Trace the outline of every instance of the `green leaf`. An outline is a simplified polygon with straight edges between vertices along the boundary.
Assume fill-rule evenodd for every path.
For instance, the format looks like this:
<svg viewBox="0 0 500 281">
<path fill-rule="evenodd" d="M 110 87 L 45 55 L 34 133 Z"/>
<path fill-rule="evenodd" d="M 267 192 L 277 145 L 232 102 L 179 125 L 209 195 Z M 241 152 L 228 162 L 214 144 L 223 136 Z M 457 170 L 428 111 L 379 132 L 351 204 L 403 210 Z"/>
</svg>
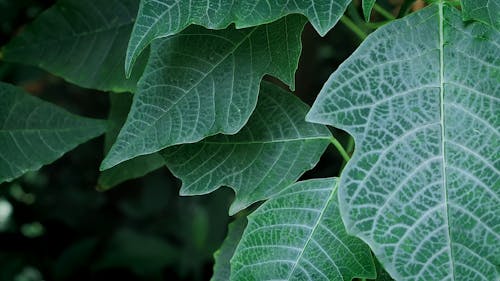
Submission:
<svg viewBox="0 0 500 281">
<path fill-rule="evenodd" d="M 233 23 L 239 28 L 255 26 L 271 22 L 290 14 L 298 13 L 307 16 L 315 28 L 321 35 L 325 35 L 337 22 L 343 14 L 351 0 L 315 0 L 275 1 L 257 0 L 235 1 L 194 0 L 190 1 L 174 0 L 142 0 L 140 6 L 137 20 L 132 33 L 127 51 L 126 66 L 126 73 L 130 73 L 135 60 L 144 48 L 157 38 L 169 36 L 178 33 L 191 24 L 196 24 L 211 29 L 222 29 Z"/>
<path fill-rule="evenodd" d="M 165 165 L 163 158 L 157 153 L 141 156 L 122 163 L 110 169 L 101 172 L 98 182 L 98 189 L 103 190 L 109 189 L 127 180 L 141 177 Z M 105 151 L 109 151 L 126 119 L 128 113 L 132 102 L 132 96 L 123 94 L 110 94 L 111 107 L 108 119 L 108 129 L 105 141 Z"/>
<path fill-rule="evenodd" d="M 457 9 L 440 3 L 428 7 L 416 13 L 387 25 L 374 32 L 345 63 L 328 80 L 307 117 L 311 121 L 335 126 L 351 133 L 355 137 L 356 149 L 352 159 L 343 172 L 339 189 L 341 212 L 349 233 L 355 234 L 369 244 L 388 272 L 397 280 L 499 280 L 498 265 L 500 261 L 500 143 L 500 33 L 488 26 L 478 23 L 464 24 Z"/>
<path fill-rule="evenodd" d="M 29 171 L 38 170 L 41 166 L 51 163 L 76 146 L 103 133 L 106 127 L 104 121 L 80 117 L 69 113 L 63 109 L 34 97 L 11 85 L 0 82 L 0 182 L 10 181 Z"/>
<path fill-rule="evenodd" d="M 166 158 L 167 165 L 174 175 L 182 179 L 181 195 L 199 195 L 211 192 L 222 186 L 228 186 L 236 190 L 236 198 L 230 208 L 231 215 L 257 201 L 265 199 L 277 193 L 294 182 L 306 171 L 315 166 L 329 142 L 331 135 L 326 127 L 305 122 L 304 118 L 308 109 L 298 98 L 269 83 L 263 83 L 260 98 L 256 110 L 245 127 L 237 135 L 218 135 L 207 139 L 195 144 L 186 144 L 162 150 L 162 155 Z"/>
<path fill-rule="evenodd" d="M 140 81 L 128 119 L 111 150 L 103 162 L 101 168 L 106 169 L 134 157 L 155 152 L 169 146 L 184 143 L 193 143 L 216 133 L 234 134 L 244 126 L 255 107 L 258 95 L 260 81 L 265 74 L 274 75 L 293 88 L 295 71 L 297 67 L 301 49 L 300 35 L 305 22 L 301 16 L 289 16 L 271 24 L 252 28 L 237 30 L 233 28 L 217 31 L 209 30 L 194 26 L 177 35 L 158 40 L 152 45 L 151 56 L 143 76 Z"/>
<path fill-rule="evenodd" d="M 462 7 L 463 13 L 462 13 L 464 20 L 477 20 L 490 25 L 496 28 L 496 29 L 500 29 L 500 2 L 497 0 L 461 0 Z"/>
<path fill-rule="evenodd" d="M 215 263 L 213 269 L 214 273 L 210 281 L 226 281 L 230 279 L 230 261 L 242 236 L 244 230 L 247 224 L 247 220 L 246 217 L 240 217 L 229 225 L 228 229 L 228 233 L 226 238 L 222 244 L 221 248 L 214 254 Z"/>
<path fill-rule="evenodd" d="M 355 277 L 376 278 L 375 267 L 369 247 L 357 238 L 347 234 L 339 212 L 337 193 L 337 179 L 317 179 L 297 183 L 289 187 L 276 196 L 267 201 L 248 217 L 248 225 L 231 261 L 231 280 L 323 280 L 327 281 L 344 280 L 351 280 Z"/>
<path fill-rule="evenodd" d="M 368 21 L 369 23 L 370 19 L 371 13 L 376 1 L 377 0 L 363 0 L 362 2 L 362 6 L 363 14 L 367 23 Z"/>
<path fill-rule="evenodd" d="M 61 0 L 44 12 L 7 45 L 2 50 L 4 60 L 37 66 L 64 78 L 68 81 L 83 87 L 115 92 L 134 91 L 145 64 L 147 53 L 140 57 L 138 64 L 131 79 L 127 80 L 123 72 L 126 49 L 138 7 L 139 0 L 89 0 L 85 1 L 77 0 Z"/>
</svg>

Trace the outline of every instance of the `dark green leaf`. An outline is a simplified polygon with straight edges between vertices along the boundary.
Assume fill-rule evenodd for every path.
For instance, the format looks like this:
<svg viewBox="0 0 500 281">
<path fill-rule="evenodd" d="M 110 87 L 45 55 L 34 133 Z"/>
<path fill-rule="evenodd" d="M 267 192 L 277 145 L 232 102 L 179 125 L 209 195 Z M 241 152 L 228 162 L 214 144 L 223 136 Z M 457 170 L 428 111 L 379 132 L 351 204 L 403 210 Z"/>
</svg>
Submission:
<svg viewBox="0 0 500 281">
<path fill-rule="evenodd" d="M 180 191 L 181 195 L 197 195 L 209 193 L 221 186 L 228 186 L 236 190 L 236 198 L 230 209 L 231 215 L 257 201 L 265 199 L 277 193 L 294 182 L 306 171 L 315 166 L 329 142 L 331 136 L 326 127 L 305 122 L 304 118 L 308 109 L 298 98 L 270 83 L 263 83 L 259 101 L 256 110 L 245 127 L 237 135 L 218 135 L 207 139 L 195 144 L 187 144 L 163 150 L 162 154 L 172 172 L 184 182 Z"/>
<path fill-rule="evenodd" d="M 34 97 L 11 85 L 0 82 L 0 182 L 9 181 L 29 171 L 37 170 L 43 165 L 51 163 L 80 144 L 103 133 L 107 127 L 104 121 L 81 117 L 71 114 L 63 109 Z"/>
<path fill-rule="evenodd" d="M 110 169 L 102 171 L 98 181 L 99 189 L 102 190 L 106 190 L 115 186 L 127 180 L 141 177 L 161 167 L 165 164 L 163 159 L 158 153 L 153 153 L 153 154 L 141 156 L 122 163 Z M 111 108 L 108 120 L 109 127 L 106 136 L 105 147 L 105 151 L 109 151 L 126 119 L 128 113 L 132 102 L 132 96 L 123 94 L 111 94 L 110 98 L 111 102 Z"/>
<path fill-rule="evenodd" d="M 496 29 L 500 29 L 500 1 L 496 0 L 461 0 L 463 13 L 462 11 L 463 19 L 468 20 L 477 20 L 490 25 L 496 28 Z"/>
<path fill-rule="evenodd" d="M 214 255 L 215 263 L 213 269 L 214 273 L 210 281 L 226 281 L 230 279 L 230 261 L 242 236 L 244 230 L 247 224 L 247 220 L 246 217 L 240 217 L 229 225 L 228 230 L 228 234 L 221 247 Z"/>
<path fill-rule="evenodd" d="M 184 1 L 180 0 L 143 0 L 140 7 L 138 17 L 132 33 L 127 52 L 126 71 L 130 72 L 136 58 L 144 48 L 157 38 L 169 36 L 178 33 L 191 24 L 196 24 L 212 29 L 218 29 L 225 28 L 234 22 L 237 28 L 251 27 L 271 22 L 290 14 L 299 13 L 308 17 L 312 24 L 321 35 L 325 35 L 338 21 L 351 1 L 347 0 L 317 0 L 313 1 L 307 0 L 283 1 L 252 0 L 238 1 L 231 0 L 227 1 L 201 0 Z"/>
<path fill-rule="evenodd" d="M 271 24 L 252 28 L 237 30 L 233 28 L 218 31 L 214 31 L 194 26 L 177 35 L 155 41 L 152 47 L 151 56 L 143 76 L 140 81 L 129 116 L 115 143 L 103 162 L 101 168 L 107 169 L 121 162 L 137 156 L 156 152 L 166 147 L 184 143 L 193 143 L 216 133 L 233 134 L 239 131 L 249 119 L 257 101 L 260 81 L 265 74 L 270 74 L 279 78 L 293 88 L 294 76 L 301 50 L 300 35 L 305 22 L 301 16 L 289 16 Z"/>
<path fill-rule="evenodd" d="M 2 49 L 3 57 L 6 61 L 23 63 L 38 66 L 82 87 L 121 92 L 126 91 L 134 91 L 138 80 L 146 62 L 146 53 L 141 57 L 131 79 L 127 80 L 123 72 L 126 49 L 138 7 L 138 0 L 61 0 L 44 12 L 7 45 Z"/>
</svg>

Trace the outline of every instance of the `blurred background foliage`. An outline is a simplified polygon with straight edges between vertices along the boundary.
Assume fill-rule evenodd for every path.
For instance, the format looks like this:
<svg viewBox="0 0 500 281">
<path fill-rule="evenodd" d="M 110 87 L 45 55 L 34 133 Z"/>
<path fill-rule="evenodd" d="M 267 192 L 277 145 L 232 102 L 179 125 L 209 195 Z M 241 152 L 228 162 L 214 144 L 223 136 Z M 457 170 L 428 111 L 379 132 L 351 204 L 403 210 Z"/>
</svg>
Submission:
<svg viewBox="0 0 500 281">
<path fill-rule="evenodd" d="M 100 137 L 81 146 L 37 172 L 28 174 L 13 182 L 0 185 L 0 280 L 26 281 L 53 280 L 207 280 L 212 276 L 213 254 L 220 246 L 226 234 L 228 223 L 235 219 L 228 216 L 228 208 L 234 196 L 226 187 L 206 196 L 178 197 L 180 182 L 164 167 L 140 179 L 128 181 L 106 192 L 96 191 L 99 164 L 103 156 L 104 137 Z M 303 51 L 297 75 L 296 94 L 310 105 L 327 78 L 355 49 L 362 40 L 344 24 L 339 23 L 328 35 L 322 38 L 308 24 L 303 33 Z M 77 87 L 36 68 L 0 61 L 0 80 L 23 87 L 28 92 L 83 116 L 106 119 L 109 107 L 109 94 Z M 54 4 L 54 0 L 0 0 L 0 46 L 5 44 L 42 11 Z M 303 178 L 337 176 L 344 163 L 340 156 L 331 146 L 316 168 L 305 174 Z M 363 22 L 358 0 L 353 2 L 346 15 L 364 34 L 373 31 L 376 25 Z M 400 8 L 415 1 L 388 0 L 377 3 L 397 16 Z M 335 135 L 346 146 L 353 146 L 346 133 L 335 131 Z M 372 22 L 385 22 L 385 18 L 376 12 L 372 14 Z"/>
</svg>

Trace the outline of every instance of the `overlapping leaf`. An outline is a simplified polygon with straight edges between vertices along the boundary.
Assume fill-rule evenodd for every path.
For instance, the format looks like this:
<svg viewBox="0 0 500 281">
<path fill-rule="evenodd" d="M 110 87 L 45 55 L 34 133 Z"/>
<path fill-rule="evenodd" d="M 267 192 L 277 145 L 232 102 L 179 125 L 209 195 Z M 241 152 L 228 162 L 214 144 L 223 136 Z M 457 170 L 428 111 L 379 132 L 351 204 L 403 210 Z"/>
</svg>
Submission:
<svg viewBox="0 0 500 281">
<path fill-rule="evenodd" d="M 126 72 L 129 73 L 134 62 L 139 53 L 156 38 L 169 36 L 178 33 L 191 24 L 196 24 L 212 29 L 226 28 L 229 24 L 234 22 L 237 28 L 241 28 L 259 25 L 271 22 L 293 13 L 299 13 L 307 16 L 312 24 L 321 35 L 325 35 L 338 21 L 351 1 L 347 0 L 318 0 L 312 1 L 306 0 L 284 1 L 253 0 L 239 1 L 231 0 L 225 1 L 203 0 L 192 0 L 188 1 L 178 0 L 142 0 L 136 23 L 133 30 L 127 52 Z"/>
<path fill-rule="evenodd" d="M 247 220 L 246 217 L 241 217 L 228 225 L 228 233 L 226 238 L 222 244 L 221 248 L 214 254 L 215 262 L 213 269 L 214 273 L 210 281 L 226 281 L 230 279 L 230 260 L 233 256 L 237 246 L 242 236 L 244 230 L 247 224 Z"/>
<path fill-rule="evenodd" d="M 99 177 L 98 184 L 98 188 L 101 190 L 106 190 L 115 186 L 127 180 L 141 177 L 163 166 L 164 166 L 164 159 L 157 153 L 153 153 L 135 158 L 122 163 L 110 169 L 103 171 Z M 132 102 L 132 96 L 124 94 L 113 94 L 110 96 L 111 106 L 108 122 L 108 129 L 105 142 L 105 151 L 109 151 L 126 119 L 128 113 Z"/>
<path fill-rule="evenodd" d="M 320 281 L 351 280 L 355 277 L 375 278 L 376 274 L 375 267 L 369 247 L 357 238 L 347 234 L 339 212 L 337 193 L 337 179 L 317 179 L 297 183 L 289 187 L 262 205 L 252 214 L 248 217 L 249 221 L 242 238 L 231 261 L 231 280 L 309 280 Z"/>
<path fill-rule="evenodd" d="M 123 72 L 126 49 L 140 0 L 89 0 L 85 1 L 77 0 L 61 0 L 38 17 L 33 23 L 29 25 L 2 50 L 4 59 L 11 62 L 16 62 L 38 66 L 71 82 L 83 87 L 122 92 L 123 91 L 134 91 L 145 64 L 146 53 L 141 57 L 131 79 L 127 80 Z"/>
<path fill-rule="evenodd" d="M 500 123 L 500 33 L 489 26 L 477 23 L 465 24 L 456 8 L 438 3 L 379 29 L 330 77 L 307 118 L 315 122 L 334 125 L 351 133 L 356 140 L 356 152 L 342 175 L 339 192 L 341 211 L 348 230 L 368 243 L 390 274 L 397 280 L 499 280 L 498 266 L 500 261 Z"/>
<path fill-rule="evenodd" d="M 376 1 L 377 0 L 363 0 L 362 2 L 362 6 L 363 14 L 365 18 L 365 19 L 368 23 L 370 20 L 371 13 Z"/>
<path fill-rule="evenodd" d="M 329 142 L 331 136 L 326 127 L 305 122 L 304 118 L 308 109 L 299 99 L 275 86 L 268 83 L 263 83 L 257 108 L 246 126 L 236 135 L 219 135 L 208 138 L 196 144 L 187 144 L 163 150 L 162 154 L 165 158 L 168 166 L 174 174 L 182 180 L 183 184 L 181 190 L 181 195 L 197 195 L 209 193 L 221 186 L 228 186 L 236 190 L 236 198 L 230 209 L 231 215 L 257 201 L 265 199 L 277 193 L 298 179 L 300 175 L 315 165 L 324 151 Z"/>
<path fill-rule="evenodd" d="M 477 20 L 489 24 L 495 28 L 500 29 L 500 1 L 494 0 L 461 0 L 463 13 L 463 18 L 467 20 Z"/>
<path fill-rule="evenodd" d="M 194 26 L 177 35 L 158 40 L 152 45 L 151 56 L 143 76 L 140 81 L 129 116 L 114 145 L 102 164 L 103 169 L 109 168 L 121 162 L 137 156 L 152 153 L 172 145 L 195 142 L 216 133 L 235 134 L 245 124 L 255 107 L 261 79 L 267 73 L 279 78 L 293 88 L 295 71 L 297 67 L 301 49 L 300 36 L 305 20 L 299 16 L 289 16 L 271 24 L 252 28 L 237 30 L 233 28 L 217 31 L 209 30 Z"/>
<path fill-rule="evenodd" d="M 9 181 L 29 171 L 37 170 L 43 165 L 50 163 L 78 145 L 103 133 L 105 129 L 105 123 L 99 120 L 85 118 L 73 115 L 58 107 L 38 99 L 13 86 L 0 82 L 0 182 Z"/>
</svg>

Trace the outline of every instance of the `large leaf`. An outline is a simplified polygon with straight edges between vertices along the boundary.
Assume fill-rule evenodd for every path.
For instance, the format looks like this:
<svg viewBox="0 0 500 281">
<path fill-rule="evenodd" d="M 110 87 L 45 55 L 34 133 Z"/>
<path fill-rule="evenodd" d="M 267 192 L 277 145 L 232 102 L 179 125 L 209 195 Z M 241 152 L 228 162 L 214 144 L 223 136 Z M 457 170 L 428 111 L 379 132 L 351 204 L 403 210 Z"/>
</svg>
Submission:
<svg viewBox="0 0 500 281">
<path fill-rule="evenodd" d="M 237 133 L 247 121 L 255 107 L 261 79 L 266 73 L 274 75 L 293 87 L 294 83 L 294 76 L 301 50 L 300 35 L 305 22 L 300 16 L 290 16 L 271 24 L 257 27 L 239 30 L 232 28 L 218 31 L 214 31 L 194 26 L 180 34 L 156 41 L 151 50 L 151 56 L 143 76 L 140 81 L 129 116 L 114 145 L 102 164 L 103 169 L 109 168 L 125 160 L 141 155 L 152 153 L 176 144 L 197 142 L 207 136 L 219 133 L 232 134 Z"/>
<path fill-rule="evenodd" d="M 337 193 L 337 179 L 317 179 L 297 183 L 289 187 L 262 205 L 252 214 L 248 218 L 248 225 L 231 261 L 231 280 L 322 280 L 326 281 L 345 280 L 351 280 L 355 277 L 375 278 L 376 274 L 375 267 L 369 247 L 357 238 L 347 234 L 339 212 Z"/>
<path fill-rule="evenodd" d="M 477 20 L 491 25 L 500 30 L 500 1 L 496 0 L 461 0 L 463 13 L 463 18 L 466 20 Z"/>
<path fill-rule="evenodd" d="M 257 201 L 265 199 L 277 193 L 295 181 L 307 170 L 315 166 L 328 144 L 331 136 L 326 127 L 303 121 L 309 108 L 293 95 L 269 83 L 263 83 L 260 98 L 256 110 L 245 127 L 237 135 L 217 135 L 195 144 L 187 144 L 163 150 L 162 152 L 172 173 L 182 180 L 181 195 L 197 195 L 209 193 L 221 186 L 228 186 L 236 190 L 236 198 L 230 209 L 231 215 Z"/>
<path fill-rule="evenodd" d="M 341 211 L 349 232 L 358 236 L 368 243 L 390 274 L 397 280 L 499 280 L 498 267 L 500 263 L 500 132 L 500 33 L 489 26 L 477 23 L 465 24 L 456 8 L 439 3 L 381 28 L 371 35 L 349 59 L 328 80 L 307 118 L 315 122 L 334 125 L 351 133 L 356 140 L 356 151 L 343 173 L 339 189 Z"/>
<path fill-rule="evenodd" d="M 61 0 L 40 15 L 33 23 L 29 25 L 2 50 L 4 59 L 11 62 L 18 62 L 38 66 L 71 82 L 83 87 L 115 91 L 134 91 L 138 79 L 144 67 L 146 55 L 142 56 L 134 74 L 131 79 L 127 80 L 123 72 L 126 49 L 138 7 L 139 0 L 89 0 L 85 1 L 77 0 Z"/>
<path fill-rule="evenodd" d="M 165 165 L 163 158 L 157 153 L 140 156 L 122 163 L 110 169 L 101 172 L 98 182 L 98 188 L 101 190 L 106 190 L 115 186 L 127 180 L 141 177 Z M 105 145 L 105 151 L 109 151 L 126 119 L 128 113 L 132 102 L 132 96 L 124 94 L 111 94 L 110 98 L 111 106 L 108 121 L 108 130 L 106 134 Z"/>
<path fill-rule="evenodd" d="M 347 0 L 317 0 L 313 1 L 307 0 L 283 1 L 251 0 L 241 1 L 227 0 L 229 1 L 197 0 L 186 1 L 180 0 L 143 0 L 140 7 L 138 17 L 131 36 L 127 52 L 126 67 L 126 72 L 130 74 L 131 68 L 140 52 L 156 38 L 169 36 L 178 33 L 191 24 L 196 24 L 212 29 L 226 28 L 229 24 L 234 22 L 237 28 L 241 28 L 259 25 L 271 22 L 292 13 L 299 13 L 307 16 L 312 24 L 321 35 L 325 35 L 338 21 L 351 1 Z"/>
<path fill-rule="evenodd" d="M 226 238 L 222 244 L 221 248 L 214 254 L 215 263 L 213 269 L 214 272 L 211 281 L 226 281 L 230 279 L 230 261 L 233 256 L 237 246 L 242 236 L 244 230 L 247 224 L 247 220 L 246 217 L 240 217 L 229 225 L 228 229 L 228 233 Z"/>
<path fill-rule="evenodd" d="M 80 117 L 69 113 L 63 109 L 34 97 L 11 85 L 0 82 L 0 182 L 9 181 L 29 171 L 37 170 L 42 166 L 52 162 L 60 157 L 66 152 L 80 144 L 103 133 L 106 127 L 104 121 Z"/>
</svg>

